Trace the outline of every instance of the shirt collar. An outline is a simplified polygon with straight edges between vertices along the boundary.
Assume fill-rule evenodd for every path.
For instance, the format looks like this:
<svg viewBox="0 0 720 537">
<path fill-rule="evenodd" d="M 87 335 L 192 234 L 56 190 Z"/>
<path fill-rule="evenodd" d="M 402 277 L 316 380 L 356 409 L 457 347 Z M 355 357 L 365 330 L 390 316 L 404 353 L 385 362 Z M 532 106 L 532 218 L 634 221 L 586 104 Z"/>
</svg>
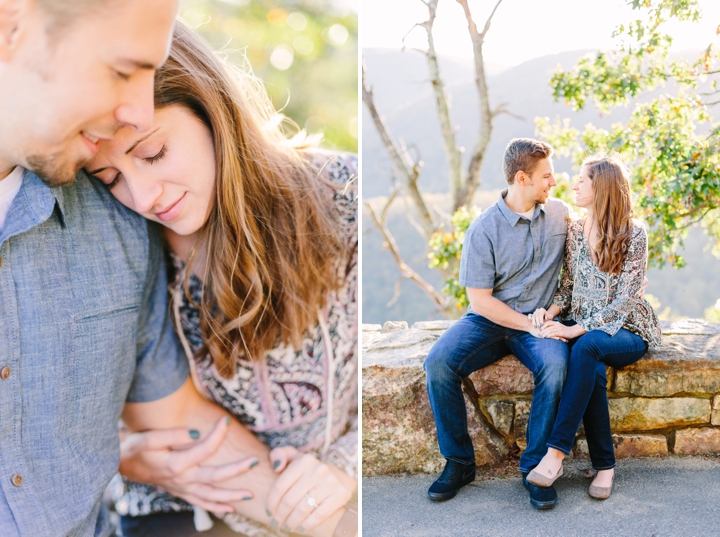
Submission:
<svg viewBox="0 0 720 537">
<path fill-rule="evenodd" d="M 33 212 L 38 220 L 38 223 L 46 220 L 50 217 L 57 205 L 60 222 L 63 227 L 66 227 L 66 217 L 63 191 L 62 187 L 57 187 L 53 188 L 48 186 L 35 174 L 28 170 L 24 170 L 23 179 L 23 185 L 21 188 L 21 194 L 23 191 L 27 201 L 28 209 Z"/>
<path fill-rule="evenodd" d="M 515 226 L 521 217 L 520 215 L 509 208 L 505 200 L 505 198 L 508 193 L 508 189 L 504 189 L 501 193 L 498 202 L 499 209 L 511 226 Z M 543 204 L 537 203 L 531 220 L 535 220 L 541 211 L 545 213 L 545 205 Z"/>
</svg>

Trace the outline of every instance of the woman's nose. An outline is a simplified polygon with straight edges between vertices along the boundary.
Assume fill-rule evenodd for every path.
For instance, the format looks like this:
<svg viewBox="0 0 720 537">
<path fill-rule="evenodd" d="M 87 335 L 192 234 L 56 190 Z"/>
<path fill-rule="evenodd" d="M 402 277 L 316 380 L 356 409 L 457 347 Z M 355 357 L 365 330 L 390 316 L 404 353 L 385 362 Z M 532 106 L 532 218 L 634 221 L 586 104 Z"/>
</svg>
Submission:
<svg viewBox="0 0 720 537">
<path fill-rule="evenodd" d="M 152 210 L 160 198 L 162 193 L 162 184 L 158 181 L 151 181 L 146 178 L 144 180 L 136 176 L 130 177 L 125 176 L 133 201 L 133 209 L 139 213 L 147 213 Z"/>
</svg>

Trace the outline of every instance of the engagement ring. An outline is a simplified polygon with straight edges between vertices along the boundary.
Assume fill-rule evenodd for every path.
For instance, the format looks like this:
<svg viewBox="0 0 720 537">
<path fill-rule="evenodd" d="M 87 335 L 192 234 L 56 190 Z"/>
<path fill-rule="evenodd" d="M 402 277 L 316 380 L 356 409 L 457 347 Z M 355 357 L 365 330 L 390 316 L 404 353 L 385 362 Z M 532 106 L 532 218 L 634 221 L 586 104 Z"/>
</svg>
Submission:
<svg viewBox="0 0 720 537">
<path fill-rule="evenodd" d="M 305 494 L 305 496 L 307 499 L 307 503 L 314 508 L 317 508 L 318 506 L 317 501 L 312 497 L 307 494 Z"/>
</svg>

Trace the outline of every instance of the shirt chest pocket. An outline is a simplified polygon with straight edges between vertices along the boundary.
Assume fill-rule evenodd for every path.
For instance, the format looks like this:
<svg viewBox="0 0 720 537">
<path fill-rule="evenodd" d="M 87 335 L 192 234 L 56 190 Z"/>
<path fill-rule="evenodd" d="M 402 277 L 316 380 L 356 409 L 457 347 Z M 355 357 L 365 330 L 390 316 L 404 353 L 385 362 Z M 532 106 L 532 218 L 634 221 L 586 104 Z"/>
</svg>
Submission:
<svg viewBox="0 0 720 537">
<path fill-rule="evenodd" d="M 125 397 L 133 378 L 137 354 L 137 334 L 138 318 L 140 307 L 139 302 L 98 308 L 77 313 L 72 320 L 72 350 L 69 363 L 65 364 L 65 376 L 69 380 L 68 388 L 72 390 L 74 399 L 74 408 L 69 410 L 77 415 L 76 423 L 94 423 L 101 427 L 107 424 L 113 424 L 117 410 L 122 408 Z M 97 419 L 86 420 L 91 412 Z"/>
</svg>

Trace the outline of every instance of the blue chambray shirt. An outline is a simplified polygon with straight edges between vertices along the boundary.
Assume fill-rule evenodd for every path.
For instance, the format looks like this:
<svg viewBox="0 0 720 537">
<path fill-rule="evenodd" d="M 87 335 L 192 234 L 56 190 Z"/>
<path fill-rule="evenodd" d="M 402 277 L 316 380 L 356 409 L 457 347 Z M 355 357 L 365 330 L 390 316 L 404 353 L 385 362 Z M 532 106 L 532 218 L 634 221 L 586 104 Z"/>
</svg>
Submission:
<svg viewBox="0 0 720 537">
<path fill-rule="evenodd" d="M 111 533 L 108 514 L 101 501 L 104 489 L 117 470 L 119 460 L 118 421 L 125 402 L 148 402 L 174 393 L 189 376 L 188 363 L 174 335 L 168 314 L 166 273 L 157 228 L 117 203 L 104 186 L 81 172 L 72 186 L 51 189 L 32 173 L 25 170 L 21 188 L 9 210 L 4 228 L 0 232 L 0 342 L 0 536 L 105 536 Z"/>
<path fill-rule="evenodd" d="M 569 214 L 569 207 L 560 200 L 551 198 L 544 204 L 537 204 L 530 220 L 512 211 L 504 200 L 508 190 L 504 190 L 498 201 L 478 216 L 469 227 L 463 244 L 459 280 L 461 286 L 480 289 L 493 289 L 492 295 L 520 313 L 530 313 L 541 307 L 548 308 L 557 289 L 559 273 L 562 265 Z"/>
</svg>

